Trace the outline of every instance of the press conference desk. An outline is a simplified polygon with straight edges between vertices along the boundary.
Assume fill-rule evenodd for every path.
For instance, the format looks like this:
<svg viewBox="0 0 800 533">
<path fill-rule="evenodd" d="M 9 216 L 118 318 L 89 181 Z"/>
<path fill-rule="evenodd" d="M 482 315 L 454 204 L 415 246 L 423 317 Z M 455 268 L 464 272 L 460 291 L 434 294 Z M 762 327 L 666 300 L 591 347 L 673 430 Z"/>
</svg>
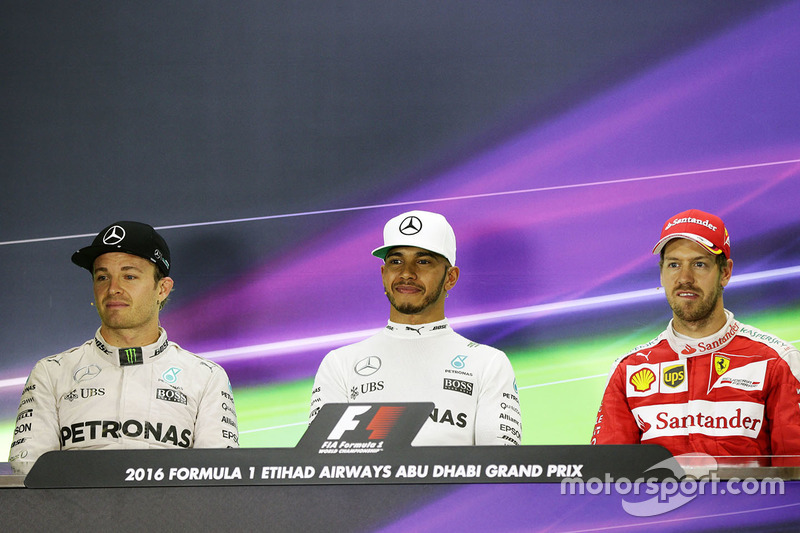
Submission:
<svg viewBox="0 0 800 533">
<path fill-rule="evenodd" d="M 468 478 L 392 483 L 366 478 L 320 483 L 298 479 L 266 479 L 264 484 L 235 484 L 241 480 L 203 480 L 200 486 L 186 479 L 183 485 L 161 486 L 156 482 L 127 486 L 122 481 L 111 487 L 25 488 L 22 476 L 1 475 L 0 480 L 0 523 L 3 531 L 113 530 L 118 531 L 228 531 L 434 531 L 581 531 L 620 527 L 624 530 L 671 531 L 692 529 L 766 531 L 800 529 L 800 481 L 781 481 L 781 494 L 728 494 L 725 480 L 714 481 L 715 493 L 694 494 L 690 501 L 666 503 L 678 507 L 668 508 L 643 491 L 638 497 L 616 493 L 611 484 L 596 483 L 584 486 L 583 494 L 562 484 L 563 479 L 520 482 L 474 482 Z M 777 473 L 798 480 L 797 469 L 758 468 L 729 470 L 733 477 L 773 478 Z M 286 455 L 287 449 L 246 450 L 245 466 L 259 456 L 259 466 L 276 462 L 275 455 Z M 537 446 L 516 448 L 521 455 L 529 455 L 529 465 L 544 456 Z M 478 464 L 474 455 L 463 461 L 458 451 L 443 449 L 453 464 Z M 633 501 L 637 515 L 644 507 L 650 516 L 636 516 L 623 507 Z M 175 477 L 191 470 L 188 462 L 174 467 Z M 60 456 L 101 454 L 105 452 L 60 452 Z M 229 456 L 234 450 L 206 450 L 211 455 Z M 133 463 L 146 464 L 149 458 L 134 453 Z M 186 456 L 190 450 L 176 450 L 173 455 Z M 131 460 L 118 456 L 110 459 L 123 463 Z M 424 463 L 417 458 L 411 458 L 419 465 Z M 250 467 L 244 466 L 243 478 Z"/>
<path fill-rule="evenodd" d="M 360 428 L 371 418 L 369 412 L 344 434 L 332 430 L 348 416 L 346 404 L 325 406 L 295 448 L 152 450 L 121 450 L 50 452 L 40 457 L 27 477 L 8 475 L 8 465 L 0 465 L 0 530 L 5 531 L 76 530 L 155 531 L 432 531 L 577 531 L 621 529 L 625 531 L 746 530 L 800 530 L 800 467 L 753 467 L 746 463 L 725 466 L 708 457 L 681 463 L 659 446 L 496 446 L 414 447 L 409 444 L 430 411 L 433 404 L 402 404 L 411 412 L 420 407 L 407 428 L 401 416 L 396 431 L 377 441 Z"/>
</svg>

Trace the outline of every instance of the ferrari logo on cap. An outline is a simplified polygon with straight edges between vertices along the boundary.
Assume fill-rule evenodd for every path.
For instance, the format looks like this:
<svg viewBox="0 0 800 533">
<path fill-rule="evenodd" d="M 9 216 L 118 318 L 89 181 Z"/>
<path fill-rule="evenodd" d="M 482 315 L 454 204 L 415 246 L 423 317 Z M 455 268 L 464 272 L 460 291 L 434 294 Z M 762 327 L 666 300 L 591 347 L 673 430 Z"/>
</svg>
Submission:
<svg viewBox="0 0 800 533">
<path fill-rule="evenodd" d="M 107 245 L 115 245 L 120 243 L 125 237 L 126 234 L 125 229 L 118 225 L 114 225 L 106 231 L 103 237 L 103 243 Z"/>
<path fill-rule="evenodd" d="M 418 217 L 414 216 L 408 216 L 401 222 L 399 230 L 401 234 L 406 235 L 413 235 L 418 233 L 422 230 L 422 225 L 421 221 Z"/>
</svg>

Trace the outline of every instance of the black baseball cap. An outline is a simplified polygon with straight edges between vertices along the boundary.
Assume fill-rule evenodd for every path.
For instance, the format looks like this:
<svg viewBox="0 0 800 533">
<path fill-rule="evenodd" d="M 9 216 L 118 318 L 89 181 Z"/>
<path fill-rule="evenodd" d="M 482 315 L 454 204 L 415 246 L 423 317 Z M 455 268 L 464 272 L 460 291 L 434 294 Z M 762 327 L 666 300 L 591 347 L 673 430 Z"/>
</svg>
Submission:
<svg viewBox="0 0 800 533">
<path fill-rule="evenodd" d="M 153 262 L 165 276 L 169 276 L 170 264 L 170 252 L 165 240 L 157 233 L 153 227 L 143 223 L 131 221 L 119 221 L 108 226 L 98 233 L 90 246 L 82 248 L 74 253 L 71 258 L 73 263 L 92 272 L 95 259 L 102 254 L 113 252 L 122 252 L 138 256 Z"/>
</svg>

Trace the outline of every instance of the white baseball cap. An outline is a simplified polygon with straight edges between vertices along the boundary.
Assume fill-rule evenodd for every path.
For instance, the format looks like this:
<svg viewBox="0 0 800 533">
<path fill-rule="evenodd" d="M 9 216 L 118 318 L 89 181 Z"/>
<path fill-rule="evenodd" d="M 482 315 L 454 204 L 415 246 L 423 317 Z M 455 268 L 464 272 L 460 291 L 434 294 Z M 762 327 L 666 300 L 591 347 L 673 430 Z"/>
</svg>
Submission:
<svg viewBox="0 0 800 533">
<path fill-rule="evenodd" d="M 390 248 L 401 246 L 418 247 L 444 256 L 454 267 L 456 258 L 456 241 L 454 231 L 443 215 L 426 211 L 414 210 L 399 215 L 389 220 L 384 227 L 384 245 L 374 250 L 371 254 L 384 260 Z"/>
</svg>

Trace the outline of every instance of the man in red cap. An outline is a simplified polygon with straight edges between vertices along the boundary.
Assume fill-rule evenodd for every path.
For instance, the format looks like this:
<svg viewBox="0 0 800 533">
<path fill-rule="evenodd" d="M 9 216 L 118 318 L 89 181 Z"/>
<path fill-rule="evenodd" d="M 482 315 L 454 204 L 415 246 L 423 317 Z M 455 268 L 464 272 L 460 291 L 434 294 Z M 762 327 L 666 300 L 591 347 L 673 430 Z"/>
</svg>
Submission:
<svg viewBox="0 0 800 533">
<path fill-rule="evenodd" d="M 612 367 L 599 411 L 592 439 L 592 444 L 623 444 L 642 443 L 663 445 L 674 455 L 699 452 L 714 456 L 738 456 L 737 463 L 770 465 L 770 456 L 800 455 L 800 383 L 796 377 L 800 372 L 800 352 L 793 346 L 771 335 L 739 322 L 723 307 L 723 290 L 731 279 L 730 239 L 723 221 L 717 216 L 694 209 L 674 215 L 665 224 L 652 253 L 660 255 L 661 282 L 674 317 L 663 334 L 617 360 Z M 772 464 L 793 464 L 790 459 L 773 458 Z"/>
</svg>

